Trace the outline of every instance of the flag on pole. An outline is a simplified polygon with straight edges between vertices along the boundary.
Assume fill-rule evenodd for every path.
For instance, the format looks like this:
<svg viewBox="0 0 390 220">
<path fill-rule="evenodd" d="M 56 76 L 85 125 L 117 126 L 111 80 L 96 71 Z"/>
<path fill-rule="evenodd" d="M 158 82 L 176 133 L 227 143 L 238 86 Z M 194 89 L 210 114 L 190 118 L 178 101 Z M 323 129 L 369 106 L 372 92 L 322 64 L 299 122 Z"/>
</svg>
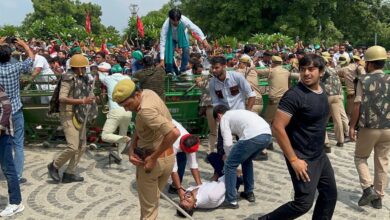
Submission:
<svg viewBox="0 0 390 220">
<path fill-rule="evenodd" d="M 191 33 L 194 38 L 199 42 L 201 42 L 202 41 L 199 35 L 195 34 L 197 33 L 192 31 Z"/>
<path fill-rule="evenodd" d="M 144 38 L 144 29 L 143 24 L 139 16 L 137 16 L 137 25 L 138 33 L 141 38 Z"/>
<path fill-rule="evenodd" d="M 91 33 L 91 18 L 89 13 L 87 13 L 85 25 L 86 32 L 89 34 Z"/>
</svg>

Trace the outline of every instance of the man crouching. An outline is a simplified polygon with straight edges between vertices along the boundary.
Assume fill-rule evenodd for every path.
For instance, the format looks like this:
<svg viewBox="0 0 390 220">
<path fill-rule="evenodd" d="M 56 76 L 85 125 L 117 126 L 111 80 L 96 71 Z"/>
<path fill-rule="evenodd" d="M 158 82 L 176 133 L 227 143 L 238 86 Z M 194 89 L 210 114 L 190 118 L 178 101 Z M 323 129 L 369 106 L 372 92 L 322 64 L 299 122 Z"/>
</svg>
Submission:
<svg viewBox="0 0 390 220">
<path fill-rule="evenodd" d="M 135 125 L 135 129 L 131 145 L 129 149 L 129 161 L 136 166 L 136 177 L 137 187 L 141 209 L 141 219 L 157 219 L 158 211 L 160 193 L 166 184 L 171 174 L 175 161 L 175 157 L 172 145 L 180 135 L 179 130 L 174 126 L 170 112 L 160 97 L 154 92 L 148 89 L 142 90 L 136 87 L 133 81 L 129 79 L 125 79 L 118 82 L 113 91 L 113 100 L 128 111 L 136 112 Z"/>
</svg>

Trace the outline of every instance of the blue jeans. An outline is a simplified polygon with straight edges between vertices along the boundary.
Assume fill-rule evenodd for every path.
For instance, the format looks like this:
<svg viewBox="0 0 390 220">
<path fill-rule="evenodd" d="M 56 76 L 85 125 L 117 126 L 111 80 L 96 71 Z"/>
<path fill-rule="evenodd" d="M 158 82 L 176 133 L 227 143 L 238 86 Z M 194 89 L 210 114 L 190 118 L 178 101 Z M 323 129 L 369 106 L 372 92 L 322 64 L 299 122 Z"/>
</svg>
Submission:
<svg viewBox="0 0 390 220">
<path fill-rule="evenodd" d="M 248 193 L 253 192 L 254 186 L 253 164 L 252 160 L 264 149 L 268 146 L 272 139 L 271 134 L 262 134 L 248 140 L 240 140 L 235 144 L 234 144 L 228 157 L 225 162 L 224 168 L 225 176 L 225 181 L 226 191 L 225 200 L 229 202 L 237 202 L 237 192 L 235 187 L 237 179 L 237 167 L 241 164 L 242 168 L 244 185 L 244 192 Z"/>
<path fill-rule="evenodd" d="M 7 181 L 9 197 L 9 204 L 20 204 L 21 200 L 21 194 L 20 190 L 19 181 L 15 168 L 14 163 L 12 152 L 12 137 L 4 134 L 0 136 L 0 162 L 1 168 L 5 177 Z"/>
<path fill-rule="evenodd" d="M 189 62 L 189 56 L 190 52 L 189 51 L 189 47 L 184 47 L 186 48 L 182 48 L 182 58 L 181 62 L 180 71 L 178 74 L 180 74 L 180 72 L 184 72 L 187 70 L 187 66 Z M 169 73 L 175 72 L 177 71 L 177 67 L 176 67 L 173 57 L 172 59 L 172 64 L 166 64 L 166 72 Z M 177 43 L 174 39 L 173 44 L 173 50 L 176 48 L 177 44 Z"/>
<path fill-rule="evenodd" d="M 16 112 L 12 115 L 12 119 L 14 128 L 14 135 L 13 140 L 14 154 L 15 160 L 14 160 L 16 172 L 19 179 L 21 178 L 23 174 L 24 158 L 24 119 L 23 112 L 22 108 Z"/>
<path fill-rule="evenodd" d="M 185 169 L 187 161 L 187 157 L 186 153 L 182 152 L 178 152 L 176 155 L 176 159 L 178 168 L 178 172 L 177 170 L 179 176 L 180 182 L 181 184 L 182 182 L 185 171 Z"/>
</svg>

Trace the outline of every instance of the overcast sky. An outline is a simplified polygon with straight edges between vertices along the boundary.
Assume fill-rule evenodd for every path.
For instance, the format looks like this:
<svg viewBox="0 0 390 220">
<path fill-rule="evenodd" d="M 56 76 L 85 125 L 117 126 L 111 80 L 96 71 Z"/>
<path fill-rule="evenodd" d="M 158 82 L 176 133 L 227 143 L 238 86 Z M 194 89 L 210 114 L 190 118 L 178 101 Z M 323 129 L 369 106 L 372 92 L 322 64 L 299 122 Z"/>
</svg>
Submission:
<svg viewBox="0 0 390 220">
<path fill-rule="evenodd" d="M 101 6 L 102 10 L 102 23 L 107 26 L 111 25 L 121 32 L 127 27 L 128 18 L 130 15 L 129 4 L 137 4 L 139 8 L 138 14 L 142 16 L 146 14 L 150 11 L 157 10 L 161 8 L 163 4 L 167 3 L 169 0 L 80 0 L 83 2 L 90 2 L 95 3 Z M 31 0 L 0 0 L 0 26 L 7 24 L 16 25 L 20 25 L 27 13 L 33 12 L 32 4 Z"/>
</svg>

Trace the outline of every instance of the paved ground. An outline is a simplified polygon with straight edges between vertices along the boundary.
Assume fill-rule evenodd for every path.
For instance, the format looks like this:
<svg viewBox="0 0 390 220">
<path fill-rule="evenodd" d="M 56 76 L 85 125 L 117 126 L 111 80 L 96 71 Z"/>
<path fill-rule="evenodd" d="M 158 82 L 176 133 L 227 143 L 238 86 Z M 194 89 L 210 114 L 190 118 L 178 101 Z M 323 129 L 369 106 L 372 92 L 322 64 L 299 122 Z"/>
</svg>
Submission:
<svg viewBox="0 0 390 220">
<path fill-rule="evenodd" d="M 135 169 L 126 160 L 120 165 L 108 165 L 107 151 L 89 151 L 82 159 L 80 166 L 81 175 L 87 180 L 83 183 L 61 184 L 55 184 L 48 179 L 46 166 L 61 149 L 57 148 L 48 149 L 28 146 L 26 150 L 25 176 L 29 181 L 21 186 L 24 203 L 26 210 L 10 219 L 138 219 L 139 209 L 137 194 L 135 187 Z M 197 211 L 193 214 L 195 219 L 255 219 L 262 214 L 271 211 L 292 198 L 292 187 L 284 160 L 278 147 L 270 154 L 270 159 L 265 162 L 255 162 L 255 176 L 256 180 L 255 187 L 256 203 L 251 204 L 244 200 L 239 201 L 240 209 L 236 210 L 225 210 L 221 209 Z M 359 187 L 357 173 L 354 166 L 353 159 L 354 144 L 350 143 L 341 148 L 334 147 L 332 152 L 329 156 L 335 171 L 338 186 L 339 198 L 333 219 L 349 219 L 353 220 L 362 219 L 390 219 L 390 196 L 384 199 L 383 209 L 379 211 L 370 207 L 362 208 L 356 205 L 362 191 Z M 162 199 L 161 201 L 159 219 L 180 219 L 175 216 L 176 211 L 170 204 Z M 3 177 L 0 182 L 0 209 L 4 208 L 7 202 L 6 182 Z M 211 177 L 211 167 L 201 159 L 199 159 L 201 175 L 204 181 Z M 188 172 L 184 185 L 193 184 L 193 180 Z M 203 147 L 198 157 L 203 159 L 205 155 Z M 311 219 L 311 212 L 299 219 Z M 177 196 L 169 195 L 172 199 L 177 201 Z M 387 187 L 387 194 L 390 195 L 390 191 Z M 371 158 L 370 167 L 374 163 Z"/>
</svg>

